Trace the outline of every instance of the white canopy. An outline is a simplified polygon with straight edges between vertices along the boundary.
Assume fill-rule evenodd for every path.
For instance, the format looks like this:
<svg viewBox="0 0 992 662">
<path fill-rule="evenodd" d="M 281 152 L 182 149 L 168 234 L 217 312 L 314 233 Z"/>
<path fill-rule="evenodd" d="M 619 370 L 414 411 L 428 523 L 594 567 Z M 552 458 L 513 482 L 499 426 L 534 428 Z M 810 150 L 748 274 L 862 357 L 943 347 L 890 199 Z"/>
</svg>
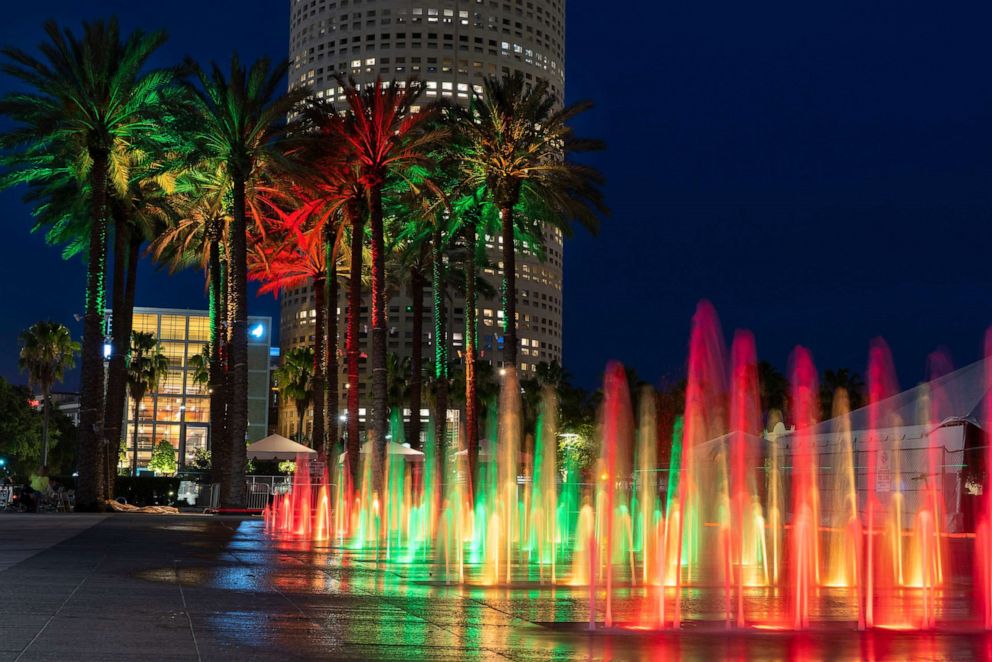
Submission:
<svg viewBox="0 0 992 662">
<path fill-rule="evenodd" d="M 248 446 L 247 451 L 248 458 L 263 460 L 295 460 L 301 454 L 312 456 L 316 456 L 316 451 L 310 448 L 277 434 L 273 434 Z"/>
<path fill-rule="evenodd" d="M 387 455 L 393 456 L 398 455 L 405 456 L 404 459 L 409 462 L 416 462 L 423 461 L 424 457 L 424 453 L 397 442 L 389 441 L 386 448 Z M 360 448 L 360 455 L 366 455 L 372 452 L 372 441 L 366 441 Z M 339 463 L 343 461 L 347 453 L 340 453 L 338 460 Z"/>
</svg>

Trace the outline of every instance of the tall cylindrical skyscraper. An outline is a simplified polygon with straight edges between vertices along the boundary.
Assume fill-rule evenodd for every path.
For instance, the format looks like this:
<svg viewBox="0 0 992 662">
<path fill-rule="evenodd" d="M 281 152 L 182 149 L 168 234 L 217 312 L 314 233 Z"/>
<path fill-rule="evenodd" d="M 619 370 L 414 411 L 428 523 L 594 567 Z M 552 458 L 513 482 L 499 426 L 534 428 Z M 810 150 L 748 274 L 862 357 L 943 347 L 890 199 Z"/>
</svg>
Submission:
<svg viewBox="0 0 992 662">
<path fill-rule="evenodd" d="M 482 78 L 519 72 L 529 81 L 545 79 L 561 104 L 563 99 L 565 0 L 290 0 L 290 87 L 308 85 L 317 96 L 337 102 L 343 100 L 334 75 L 350 76 L 360 84 L 373 82 L 377 78 L 403 80 L 414 75 L 425 83 L 424 103 L 440 98 L 467 104 L 473 89 L 481 93 Z M 524 377 L 542 362 L 561 361 L 563 337 L 562 318 L 562 279 L 563 245 L 561 232 L 549 228 L 545 233 L 545 260 L 523 253 L 517 257 L 517 306 L 520 343 L 518 362 Z M 415 342 L 423 343 L 425 357 L 432 356 L 431 293 L 425 290 L 424 338 L 413 338 L 411 301 L 404 287 L 388 299 L 388 352 L 408 357 Z M 280 339 L 282 351 L 312 342 L 314 301 L 310 286 L 284 292 L 281 305 Z M 498 297 L 478 300 L 477 311 L 480 360 L 500 365 L 501 309 Z M 464 301 L 456 297 L 449 305 L 448 319 L 453 359 L 457 359 L 464 342 Z M 498 292 L 501 276 L 500 237 L 487 237 L 489 263 L 482 274 Z M 284 404 L 280 410 L 279 432 L 289 437 L 297 428 L 295 409 Z M 367 350 L 369 324 L 367 296 L 361 315 L 363 351 Z M 343 410 L 345 394 L 343 388 L 337 410 Z M 339 347 L 343 346 L 344 324 L 340 325 Z M 343 293 L 337 309 L 343 313 L 345 306 Z"/>
</svg>

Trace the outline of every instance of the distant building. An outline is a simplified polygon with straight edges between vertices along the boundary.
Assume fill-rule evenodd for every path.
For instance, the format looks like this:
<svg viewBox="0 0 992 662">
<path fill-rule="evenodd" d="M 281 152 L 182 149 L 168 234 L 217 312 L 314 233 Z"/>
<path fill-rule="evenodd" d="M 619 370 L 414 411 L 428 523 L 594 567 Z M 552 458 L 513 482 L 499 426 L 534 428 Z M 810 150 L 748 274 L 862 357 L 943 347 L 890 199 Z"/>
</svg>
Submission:
<svg viewBox="0 0 992 662">
<path fill-rule="evenodd" d="M 80 413 L 80 394 L 76 392 L 51 392 L 50 397 L 54 410 L 64 415 L 69 418 L 73 425 L 78 426 Z M 31 405 L 40 410 L 43 406 L 43 397 L 40 393 L 35 395 Z"/>
<path fill-rule="evenodd" d="M 153 333 L 160 341 L 170 364 L 169 371 L 156 390 L 148 393 L 141 402 L 137 423 L 138 435 L 138 467 L 147 466 L 154 445 L 164 440 L 176 447 L 181 466 L 191 462 L 197 449 L 209 449 L 211 445 L 209 396 L 208 387 L 194 384 L 194 375 L 189 363 L 189 358 L 200 353 L 210 339 L 209 312 L 156 308 L 135 308 L 133 330 Z M 248 351 L 248 426 L 245 442 L 251 443 L 267 436 L 269 413 L 269 382 L 271 317 L 249 316 Z M 132 437 L 135 423 L 133 401 L 128 398 L 124 436 L 128 463 L 132 457 Z M 108 321 L 112 324 L 112 316 L 108 311 Z"/>
<path fill-rule="evenodd" d="M 317 96 L 341 106 L 344 97 L 334 75 L 352 78 L 360 85 L 415 76 L 425 82 L 424 104 L 440 99 L 466 105 L 473 91 L 481 93 L 484 77 L 520 73 L 529 82 L 544 79 L 560 105 L 564 98 L 565 70 L 565 0 L 447 1 L 419 6 L 407 0 L 379 0 L 364 3 L 335 0 L 290 0 L 290 87 L 309 86 Z M 545 260 L 522 250 L 517 257 L 518 362 L 522 377 L 531 376 L 540 362 L 561 362 L 563 342 L 563 234 L 550 226 L 543 232 Z M 432 293 L 425 288 L 423 338 L 413 338 L 413 305 L 405 287 L 389 296 L 387 351 L 408 358 L 415 343 L 422 344 L 427 361 L 433 359 Z M 313 343 L 314 304 L 311 285 L 304 284 L 281 293 L 280 340 L 283 352 Z M 502 306 L 498 295 L 492 298 L 478 297 L 477 310 L 479 360 L 499 367 L 503 362 Z M 465 302 L 450 287 L 448 315 L 451 360 L 456 363 L 464 346 Z M 501 236 L 486 237 L 489 264 L 481 268 L 483 277 L 497 290 L 502 277 Z M 365 355 L 370 334 L 369 305 L 367 292 L 360 312 L 361 374 L 363 394 L 368 391 Z M 290 402 L 280 406 L 279 432 L 289 437 L 298 427 L 297 413 Z M 339 347 L 343 349 L 348 288 L 342 286 L 336 312 L 341 317 Z M 339 400 L 331 414 L 337 416 L 346 411 L 345 366 L 341 359 Z"/>
</svg>

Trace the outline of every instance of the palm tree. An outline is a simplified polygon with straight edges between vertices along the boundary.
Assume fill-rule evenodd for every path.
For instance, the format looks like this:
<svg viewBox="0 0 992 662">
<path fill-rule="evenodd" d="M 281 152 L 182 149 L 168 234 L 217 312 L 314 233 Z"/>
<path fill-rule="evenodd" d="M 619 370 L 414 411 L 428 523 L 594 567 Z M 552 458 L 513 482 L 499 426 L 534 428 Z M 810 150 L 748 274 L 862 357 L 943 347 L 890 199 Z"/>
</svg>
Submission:
<svg viewBox="0 0 992 662">
<path fill-rule="evenodd" d="M 283 397 L 292 400 L 296 407 L 298 419 L 297 442 L 304 444 L 304 421 L 306 413 L 314 401 L 313 377 L 314 373 L 314 353 L 311 347 L 299 347 L 288 350 L 283 359 L 283 364 L 276 369 L 275 375 L 279 389 Z"/>
<path fill-rule="evenodd" d="M 505 332 L 503 358 L 505 365 L 517 366 L 516 276 L 516 242 L 519 237 L 521 206 L 530 219 L 553 225 L 568 233 L 573 218 L 591 230 L 598 228 L 597 211 L 607 213 L 600 190 L 604 178 L 594 168 L 568 161 L 570 153 L 602 149 L 601 142 L 576 138 L 567 122 L 590 107 L 589 102 L 582 102 L 557 110 L 558 101 L 549 91 L 548 83 L 542 79 L 532 85 L 518 72 L 511 76 L 484 79 L 482 94 L 474 93 L 470 107 L 456 110 L 459 130 L 466 145 L 462 158 L 465 189 L 472 190 L 484 187 L 489 198 L 499 211 L 502 248 L 502 295 Z"/>
<path fill-rule="evenodd" d="M 349 281 L 346 311 L 345 348 L 347 379 L 347 446 L 349 493 L 357 487 L 359 478 L 360 426 L 359 416 L 360 394 L 360 362 L 361 354 L 359 330 L 365 255 L 366 218 L 367 200 L 360 170 L 351 156 L 343 139 L 345 119 L 325 101 L 311 99 L 300 113 L 300 127 L 310 138 L 305 144 L 303 157 L 311 164 L 301 182 L 309 198 L 321 201 L 322 207 L 315 211 L 318 226 L 323 223 L 326 251 L 332 251 L 332 242 L 339 242 Z M 338 263 L 332 260 L 332 273 L 328 274 L 328 303 L 335 314 L 328 312 L 328 338 L 337 341 Z M 327 357 L 335 365 L 328 365 L 328 411 L 336 412 L 338 408 L 337 349 L 328 347 Z M 337 420 L 329 421 L 328 430 L 332 424 L 337 430 Z"/>
<path fill-rule="evenodd" d="M 105 499 L 113 498 L 115 468 L 119 460 L 119 448 L 123 432 L 123 423 L 127 401 L 127 380 L 126 355 L 133 324 L 133 313 L 138 260 L 143 242 L 169 225 L 178 214 L 176 205 L 179 201 L 176 191 L 174 174 L 152 157 L 163 158 L 162 154 L 139 153 L 130 155 L 131 174 L 123 191 L 114 186 L 108 201 L 113 224 L 114 246 L 113 281 L 111 303 L 111 340 L 108 361 L 104 427 L 106 443 L 105 460 L 107 480 L 105 484 Z"/>
<path fill-rule="evenodd" d="M 417 80 L 407 80 L 404 85 L 384 85 L 381 79 L 359 90 L 355 83 L 338 77 L 338 81 L 344 91 L 346 110 L 341 127 L 340 138 L 357 164 L 361 182 L 366 194 L 368 207 L 372 261 L 371 328 L 372 403 L 369 429 L 374 440 L 373 457 L 374 474 L 377 486 L 382 477 L 388 421 L 387 400 L 387 371 L 386 360 L 387 332 L 385 312 L 385 249 L 382 192 L 387 176 L 402 176 L 405 170 L 415 165 L 427 163 L 430 148 L 440 143 L 446 132 L 430 125 L 431 111 L 414 112 L 414 108 L 423 90 L 423 85 Z"/>
<path fill-rule="evenodd" d="M 835 394 L 841 389 L 845 391 L 848 401 L 848 409 L 852 411 L 862 407 L 864 403 L 865 384 L 859 374 L 846 368 L 842 368 L 836 371 L 828 369 L 824 371 L 820 387 L 821 420 L 827 420 L 833 417 L 833 403 Z"/>
<path fill-rule="evenodd" d="M 133 402 L 132 459 L 132 475 L 137 475 L 138 463 L 138 436 L 140 409 L 140 404 L 147 392 L 155 390 L 163 377 L 167 374 L 169 367 L 169 360 L 162 350 L 161 344 L 152 333 L 132 331 L 127 367 L 127 377 L 130 396 Z"/>
<path fill-rule="evenodd" d="M 180 217 L 172 220 L 151 243 L 149 249 L 155 260 L 168 266 L 170 272 L 193 265 L 204 270 L 209 303 L 210 335 L 209 346 L 210 443 L 212 459 L 211 467 L 213 482 L 221 482 L 223 468 L 227 465 L 227 445 L 226 424 L 227 404 L 225 395 L 225 349 L 228 340 L 227 327 L 227 262 L 226 258 L 230 220 L 227 205 L 229 182 L 222 167 L 205 159 L 194 162 L 177 182 L 177 190 L 181 192 L 183 202 Z"/>
<path fill-rule="evenodd" d="M 209 391 L 210 383 L 210 372 L 212 355 L 209 343 L 205 344 L 199 353 L 191 355 L 188 360 L 188 373 L 193 385 L 197 388 L 199 392 Z"/>
<path fill-rule="evenodd" d="M 0 111 L 17 125 L 0 138 L 0 147 L 9 150 L 6 161 L 10 171 L 3 185 L 25 183 L 34 188 L 35 198 L 47 197 L 47 187 L 68 171 L 85 183 L 80 192 L 89 201 L 87 236 L 88 258 L 82 355 L 79 474 L 76 503 L 79 510 L 101 509 L 105 477 L 102 442 L 104 406 L 103 342 L 104 288 L 107 229 L 107 181 L 123 172 L 114 166 L 114 156 L 126 151 L 126 146 L 145 140 L 154 141 L 163 103 L 173 79 L 169 72 L 143 71 L 151 54 L 165 41 L 164 33 L 135 31 L 122 40 L 116 20 L 84 23 L 81 38 L 50 20 L 44 25 L 48 40 L 40 46 L 42 59 L 15 48 L 4 49 L 3 71 L 25 83 L 28 90 L 9 93 L 0 102 Z"/>
<path fill-rule="evenodd" d="M 229 237 L 228 315 L 231 321 L 229 363 L 230 389 L 227 393 L 227 435 L 230 443 L 229 456 L 222 470 L 220 503 L 225 506 L 243 507 L 245 499 L 247 408 L 247 204 L 253 190 L 262 185 L 265 175 L 289 168 L 290 129 L 285 119 L 307 95 L 307 90 L 299 88 L 286 94 L 279 94 L 288 67 L 286 63 L 273 67 L 268 59 L 259 59 L 249 70 L 235 54 L 232 58 L 229 75 L 214 64 L 208 73 L 195 63 L 187 62 L 192 76 L 187 82 L 195 117 L 195 142 L 201 145 L 207 158 L 223 170 L 230 185 L 233 211 Z"/>
<path fill-rule="evenodd" d="M 326 209 L 321 200 L 304 202 L 300 208 L 289 214 L 279 211 L 264 237 L 258 237 L 249 249 L 248 266 L 250 278 L 265 281 L 259 293 L 276 293 L 308 283 L 312 286 L 315 302 L 312 382 L 313 400 L 313 445 L 325 457 L 330 451 L 326 434 L 325 405 L 325 372 L 328 335 L 325 331 L 328 316 L 327 285 L 329 266 L 336 264 L 343 225 L 338 226 L 335 239 L 328 240 L 326 234 L 333 226 L 318 210 Z M 336 326 L 331 351 L 336 354 Z M 333 402 L 336 406 L 336 373 Z M 337 271 L 330 277 L 337 279 Z"/>
<path fill-rule="evenodd" d="M 75 354 L 79 352 L 79 343 L 72 340 L 69 330 L 66 326 L 52 322 L 37 322 L 19 335 L 22 346 L 19 359 L 20 370 L 27 373 L 30 384 L 38 386 L 42 392 L 43 412 L 41 474 L 47 473 L 49 440 L 49 424 L 51 404 L 50 396 L 53 385 L 63 380 L 65 371 L 75 367 Z"/>
</svg>

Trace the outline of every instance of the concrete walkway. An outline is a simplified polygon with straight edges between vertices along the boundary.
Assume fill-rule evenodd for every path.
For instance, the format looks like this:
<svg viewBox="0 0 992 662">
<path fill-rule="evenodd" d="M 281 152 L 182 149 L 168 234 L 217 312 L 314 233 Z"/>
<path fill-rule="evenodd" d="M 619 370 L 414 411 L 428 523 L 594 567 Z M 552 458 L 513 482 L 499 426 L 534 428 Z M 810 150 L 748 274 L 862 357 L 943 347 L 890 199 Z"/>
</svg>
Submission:
<svg viewBox="0 0 992 662">
<path fill-rule="evenodd" d="M 0 514 L 0 660 L 285 660 L 289 659 L 418 660 L 488 660 L 841 659 L 984 659 L 992 644 L 984 635 L 827 631 L 797 634 L 766 634 L 689 627 L 677 633 L 587 634 L 588 598 L 586 589 L 563 586 L 477 587 L 445 586 L 424 563 L 380 565 L 366 555 L 291 540 L 271 541 L 257 520 L 203 516 Z M 614 607 L 622 619 L 632 619 L 645 608 L 643 589 L 618 589 Z"/>
</svg>

